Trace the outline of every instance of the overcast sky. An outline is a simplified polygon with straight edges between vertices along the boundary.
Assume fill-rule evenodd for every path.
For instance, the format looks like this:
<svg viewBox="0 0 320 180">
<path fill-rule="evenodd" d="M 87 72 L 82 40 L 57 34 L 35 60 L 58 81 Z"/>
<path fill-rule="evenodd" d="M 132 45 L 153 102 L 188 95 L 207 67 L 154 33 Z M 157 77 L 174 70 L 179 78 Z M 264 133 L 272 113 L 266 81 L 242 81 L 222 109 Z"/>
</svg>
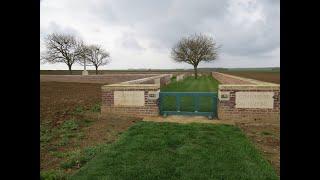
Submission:
<svg viewBox="0 0 320 180">
<path fill-rule="evenodd" d="M 196 33 L 210 34 L 218 44 L 222 45 L 218 59 L 209 63 L 200 63 L 198 67 L 280 67 L 280 0 L 158 0 L 42 0 L 40 7 L 40 52 L 45 49 L 41 39 L 46 35 L 55 32 L 60 32 L 73 34 L 81 38 L 88 44 L 100 44 L 111 54 L 112 62 L 100 69 L 156 68 L 193 68 L 188 64 L 175 63 L 170 57 L 170 49 L 181 37 Z M 39 69 L 68 69 L 66 64 L 41 64 Z M 84 69 L 78 65 L 74 65 L 72 69 Z"/>
</svg>

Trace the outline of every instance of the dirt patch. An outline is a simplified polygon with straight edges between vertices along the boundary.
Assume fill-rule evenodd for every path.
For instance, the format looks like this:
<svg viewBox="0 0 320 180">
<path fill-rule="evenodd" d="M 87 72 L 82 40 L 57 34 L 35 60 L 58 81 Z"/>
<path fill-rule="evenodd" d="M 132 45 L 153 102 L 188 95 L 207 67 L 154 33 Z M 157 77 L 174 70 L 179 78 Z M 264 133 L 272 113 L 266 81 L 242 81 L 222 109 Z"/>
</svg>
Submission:
<svg viewBox="0 0 320 180">
<path fill-rule="evenodd" d="M 241 128 L 263 154 L 268 161 L 274 166 L 276 171 L 279 176 L 280 174 L 280 124 L 278 123 L 261 123 L 247 122 L 245 123 L 236 123 L 237 126 Z"/>
<path fill-rule="evenodd" d="M 40 82 L 40 131 L 40 168 L 42 172 L 54 170 L 61 170 L 70 173 L 75 170 L 73 159 L 79 159 L 83 161 L 83 157 L 87 158 L 92 156 L 90 153 L 84 155 L 80 153 L 87 148 L 94 147 L 100 144 L 107 144 L 115 141 L 120 134 L 136 122 L 142 119 L 132 117 L 116 116 L 105 117 L 100 116 L 100 105 L 101 101 L 100 84 L 71 83 L 55 82 Z"/>
<path fill-rule="evenodd" d="M 70 139 L 68 143 L 61 146 L 57 146 L 61 138 L 54 139 L 42 148 L 41 155 L 41 170 L 46 170 L 59 169 L 61 165 L 67 159 L 64 157 L 57 157 L 56 154 L 67 154 L 68 152 L 72 152 L 76 150 L 81 150 L 87 147 L 91 147 L 103 143 L 111 143 L 115 141 L 121 133 L 126 130 L 136 122 L 142 120 L 138 118 L 133 118 L 117 116 L 107 117 L 100 117 L 99 113 L 91 114 L 90 112 L 90 116 L 84 115 L 80 118 L 85 119 L 90 119 L 90 126 L 81 127 L 79 130 L 82 136 L 81 138 L 74 138 Z M 60 133 L 62 134 L 58 134 L 58 137 L 64 134 Z M 51 147 L 57 147 L 56 149 Z"/>
<path fill-rule="evenodd" d="M 99 104 L 101 100 L 101 85 L 99 84 L 74 83 L 55 82 L 40 82 L 40 122 L 49 121 L 53 127 L 74 115 L 72 113 L 77 107 L 81 107 L 84 110 L 88 110 L 94 106 L 95 104 Z"/>
<path fill-rule="evenodd" d="M 142 120 L 144 121 L 161 122 L 168 122 L 185 124 L 190 123 L 200 123 L 217 124 L 227 124 L 234 125 L 234 121 L 228 120 L 223 120 L 213 119 L 208 119 L 208 117 L 204 116 L 193 116 L 175 115 L 170 115 L 167 117 L 160 116 L 152 117 L 146 117 Z"/>
<path fill-rule="evenodd" d="M 86 135 L 84 139 L 81 142 L 81 147 L 92 146 L 101 143 L 109 142 L 113 142 L 117 138 L 118 134 L 122 133 L 135 123 L 142 120 L 141 118 L 129 117 L 121 116 L 103 117 L 99 115 L 98 120 L 92 125 L 88 127 L 83 130 Z"/>
</svg>

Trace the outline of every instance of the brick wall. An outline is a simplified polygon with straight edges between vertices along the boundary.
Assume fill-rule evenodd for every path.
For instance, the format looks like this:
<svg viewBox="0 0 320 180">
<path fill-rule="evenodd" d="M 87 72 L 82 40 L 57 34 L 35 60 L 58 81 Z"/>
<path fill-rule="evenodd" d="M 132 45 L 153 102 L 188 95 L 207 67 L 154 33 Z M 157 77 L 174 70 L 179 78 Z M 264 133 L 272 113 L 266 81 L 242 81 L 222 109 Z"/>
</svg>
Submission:
<svg viewBox="0 0 320 180">
<path fill-rule="evenodd" d="M 118 114 L 138 117 L 153 116 L 157 116 L 159 113 L 158 103 L 158 99 L 150 99 L 149 96 L 150 93 L 156 91 L 160 90 L 160 86 L 155 84 L 148 84 L 134 85 L 117 84 L 119 85 L 115 85 L 109 86 L 107 85 L 102 87 L 102 100 L 101 113 L 104 114 Z M 144 106 L 118 106 L 114 105 L 114 92 L 117 91 L 143 91 L 144 93 Z"/>
<path fill-rule="evenodd" d="M 117 83 L 132 80 L 144 78 L 154 76 L 160 74 L 110 74 L 108 75 L 89 75 L 85 76 L 79 75 L 40 75 L 40 81 L 44 82 L 46 81 L 65 82 L 71 82 L 90 83 L 109 84 Z"/>
<path fill-rule="evenodd" d="M 280 118 L 280 85 L 256 80 L 229 75 L 221 73 L 213 72 L 212 76 L 220 82 L 218 93 L 218 105 L 217 103 L 218 118 L 223 120 L 248 121 L 278 121 Z M 236 106 L 236 102 L 237 98 L 237 92 L 249 92 L 246 94 L 252 94 L 256 93 L 261 94 L 265 94 L 269 92 L 273 93 L 272 99 L 269 98 L 273 105 L 273 107 L 260 107 L 240 108 Z M 258 97 L 255 99 L 250 99 L 253 101 L 257 101 Z M 221 94 L 225 94 L 226 96 L 224 99 Z"/>
<path fill-rule="evenodd" d="M 114 114 L 132 116 L 140 117 L 151 116 L 155 116 L 159 115 L 158 99 L 157 96 L 160 90 L 160 87 L 169 83 L 172 76 L 171 74 L 164 74 L 145 78 L 128 81 L 117 84 L 106 85 L 102 86 L 102 99 L 101 114 Z M 144 97 L 140 96 L 142 91 Z M 121 103 L 114 101 L 121 101 Z M 140 102 L 144 102 L 141 105 Z"/>
<path fill-rule="evenodd" d="M 220 85 L 219 87 L 218 111 L 218 118 L 221 119 L 240 121 L 265 121 L 280 120 L 280 86 L 267 86 L 251 85 L 229 86 Z M 239 92 L 274 92 L 273 101 L 273 108 L 236 108 L 236 93 Z M 222 100 L 220 94 L 225 92 L 229 93 L 229 100 Z"/>
<path fill-rule="evenodd" d="M 212 76 L 220 82 L 218 96 L 218 118 L 224 120 L 246 121 L 273 120 L 279 120 L 280 116 L 280 86 L 277 84 L 263 82 L 239 77 L 218 73 L 212 73 Z M 140 117 L 151 116 L 155 116 L 159 115 L 158 100 L 154 98 L 150 98 L 149 95 L 157 91 L 159 91 L 161 86 L 170 82 L 171 75 L 165 74 L 167 75 L 160 75 L 124 82 L 117 84 L 106 85 L 102 86 L 102 105 L 101 110 L 102 114 L 112 114 L 112 113 L 124 115 Z M 264 108 L 255 107 L 243 108 L 239 108 L 236 103 L 237 101 L 237 92 L 250 92 L 261 94 L 272 92 L 272 107 Z M 115 91 L 126 92 L 132 92 L 139 91 L 140 95 L 143 99 L 143 105 L 115 105 Z M 228 94 L 228 98 L 222 97 L 221 94 Z M 268 101 L 271 101 L 270 96 Z M 143 98 L 141 93 L 141 92 L 143 92 Z M 133 104 L 134 100 L 132 100 Z"/>
</svg>

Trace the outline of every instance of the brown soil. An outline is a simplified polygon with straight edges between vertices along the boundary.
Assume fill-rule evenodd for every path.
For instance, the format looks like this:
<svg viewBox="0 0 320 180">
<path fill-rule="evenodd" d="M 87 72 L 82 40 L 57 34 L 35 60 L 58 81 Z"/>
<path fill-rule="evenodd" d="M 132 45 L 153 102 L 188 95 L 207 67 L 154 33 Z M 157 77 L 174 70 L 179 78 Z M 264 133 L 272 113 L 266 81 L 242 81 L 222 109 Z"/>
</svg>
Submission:
<svg viewBox="0 0 320 180">
<path fill-rule="evenodd" d="M 41 122 L 45 121 L 49 121 L 53 123 L 52 126 L 56 125 L 71 117 L 72 111 L 77 107 L 83 107 L 87 110 L 97 103 L 100 103 L 101 99 L 101 84 L 70 83 L 56 82 L 40 82 L 40 120 Z"/>
<path fill-rule="evenodd" d="M 267 82 L 275 83 L 280 84 L 280 73 L 278 72 L 252 72 L 248 71 L 244 72 L 240 71 L 242 72 L 221 72 L 223 73 L 238 76 L 248 78 L 254 79 Z"/>
<path fill-rule="evenodd" d="M 137 118 L 131 118 L 118 116 L 108 117 L 101 117 L 97 114 L 93 115 L 95 116 L 91 115 L 91 120 L 93 120 L 93 124 L 91 126 L 82 128 L 81 131 L 84 135 L 84 138 L 80 140 L 78 139 L 74 139 L 64 146 L 58 148 L 55 152 L 65 153 L 73 151 L 77 149 L 82 149 L 88 147 L 94 146 L 103 143 L 112 143 L 117 139 L 118 135 L 126 130 L 136 122 L 142 120 Z M 60 164 L 66 159 L 62 158 L 58 158 L 51 154 L 52 151 L 47 148 L 46 150 L 45 148 L 40 152 L 41 162 L 41 170 L 46 170 L 55 169 L 59 168 Z M 52 144 L 48 144 L 48 148 L 56 142 L 53 140 Z M 84 117 L 88 117 L 87 115 Z"/>
<path fill-rule="evenodd" d="M 143 119 L 139 118 L 122 116 L 117 116 L 113 115 L 112 117 L 103 117 L 99 115 L 98 116 L 98 120 L 92 125 L 84 129 L 84 132 L 86 135 L 84 139 L 82 139 L 80 147 L 84 147 L 91 146 L 107 142 L 112 142 L 117 139 L 118 134 L 125 131 L 126 130 L 136 122 L 137 122 Z"/>
<path fill-rule="evenodd" d="M 82 149 L 86 147 L 93 146 L 103 143 L 109 143 L 115 141 L 118 135 L 136 122 L 142 120 L 138 118 L 117 116 L 107 117 L 102 117 L 99 112 L 93 112 L 90 110 L 94 105 L 99 104 L 101 100 L 100 93 L 100 84 L 68 83 L 58 82 L 40 82 L 40 124 L 46 126 L 51 131 L 59 128 L 59 125 L 66 121 L 71 119 L 80 120 L 88 119 L 92 122 L 87 126 L 82 126 L 77 130 L 84 135 L 82 139 L 73 138 L 65 145 L 57 146 L 57 144 L 61 138 L 57 137 L 50 140 L 49 142 L 41 144 L 40 155 L 40 170 L 49 170 L 58 169 L 61 163 L 65 161 L 65 159 L 60 157 L 54 156 L 53 153 L 64 153 L 73 151 L 77 149 Z M 83 113 L 74 113 L 75 107 L 83 107 Z"/>
<path fill-rule="evenodd" d="M 252 123 L 247 122 L 245 123 L 236 123 L 237 126 L 241 128 L 263 154 L 268 161 L 274 166 L 276 171 L 279 176 L 280 174 L 280 124 L 278 123 L 256 123 L 252 122 Z"/>
<path fill-rule="evenodd" d="M 208 119 L 208 117 L 204 116 L 197 116 L 179 115 L 170 115 L 167 117 L 159 116 L 151 117 L 147 117 L 143 118 L 143 121 L 162 122 L 181 123 L 181 124 L 194 123 L 200 123 L 217 124 L 224 124 L 235 125 L 234 121 L 230 120 L 223 120 L 223 121 L 216 119 Z"/>
</svg>

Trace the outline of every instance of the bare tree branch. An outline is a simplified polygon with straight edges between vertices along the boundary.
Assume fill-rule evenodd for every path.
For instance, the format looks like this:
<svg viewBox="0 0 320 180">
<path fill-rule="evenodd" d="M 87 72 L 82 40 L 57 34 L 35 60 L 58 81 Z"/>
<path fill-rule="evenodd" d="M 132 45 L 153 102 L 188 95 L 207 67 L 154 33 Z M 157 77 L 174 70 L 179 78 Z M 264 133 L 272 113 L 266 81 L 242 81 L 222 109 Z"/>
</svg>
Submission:
<svg viewBox="0 0 320 180">
<path fill-rule="evenodd" d="M 74 36 L 65 34 L 60 34 L 54 33 L 45 37 L 44 41 L 46 48 L 46 50 L 40 58 L 40 61 L 44 62 L 53 63 L 63 63 L 67 64 L 70 72 L 71 75 L 73 73 L 72 72 L 71 68 L 74 63 L 82 57 L 81 55 L 83 54 L 82 49 L 82 41 L 76 39 Z"/>
<path fill-rule="evenodd" d="M 79 61 L 77 61 L 81 64 L 85 63 L 84 62 L 84 59 L 88 61 L 89 62 L 88 66 L 89 65 L 95 66 L 96 72 L 97 75 L 98 73 L 98 67 L 101 66 L 108 64 L 110 61 L 111 60 L 109 52 L 105 51 L 100 45 L 91 45 L 89 46 L 83 46 L 84 50 L 83 51 L 84 58 Z"/>
<path fill-rule="evenodd" d="M 197 67 L 199 63 L 203 61 L 207 62 L 215 60 L 218 56 L 218 49 L 221 48 L 217 46 L 212 37 L 200 34 L 195 34 L 193 35 L 188 37 L 184 37 L 172 48 L 171 55 L 172 59 L 177 62 L 184 62 L 190 64 L 194 66 L 195 76 L 196 79 L 197 77 Z"/>
</svg>

